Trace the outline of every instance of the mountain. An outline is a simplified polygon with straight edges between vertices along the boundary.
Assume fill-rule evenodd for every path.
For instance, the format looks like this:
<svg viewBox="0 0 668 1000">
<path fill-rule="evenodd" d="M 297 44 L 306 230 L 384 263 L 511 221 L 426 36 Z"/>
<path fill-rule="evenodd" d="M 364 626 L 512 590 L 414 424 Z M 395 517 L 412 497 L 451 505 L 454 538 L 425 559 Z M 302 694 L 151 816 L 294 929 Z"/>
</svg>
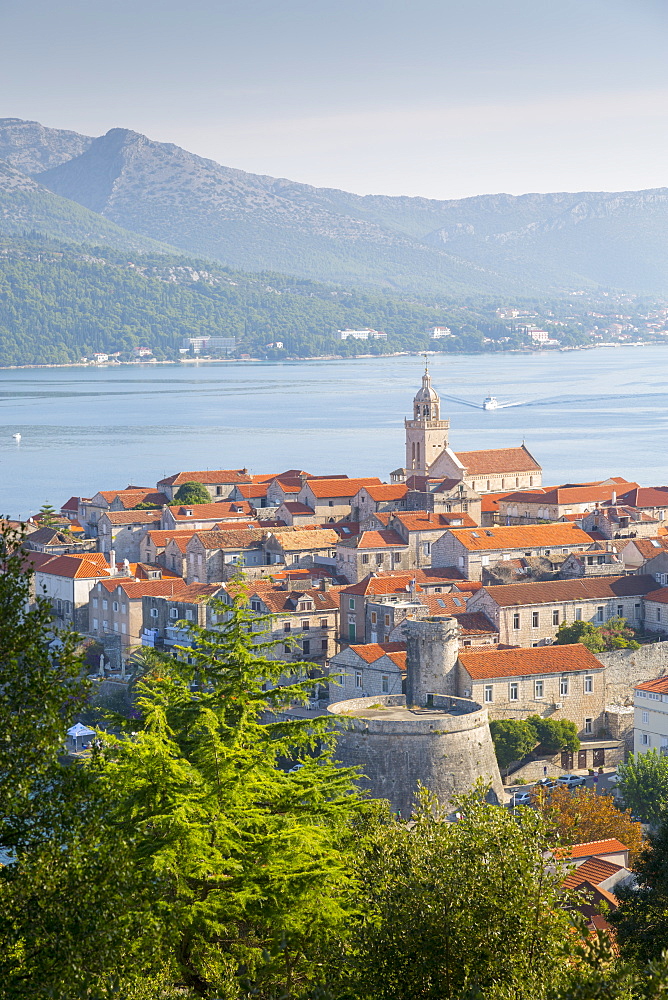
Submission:
<svg viewBox="0 0 668 1000">
<path fill-rule="evenodd" d="M 97 139 L 14 119 L 0 120 L 0 152 L 11 165 L 36 178 L 41 185 L 132 232 L 247 271 L 276 270 L 317 280 L 374 285 L 413 294 L 463 297 L 471 293 L 512 296 L 608 287 L 640 293 L 668 294 L 668 189 L 615 193 L 598 192 L 485 196 L 456 200 L 358 195 L 235 170 L 125 129 L 116 128 Z"/>
<path fill-rule="evenodd" d="M 0 235 L 19 236 L 32 232 L 37 232 L 57 239 L 82 243 L 100 244 L 121 249 L 149 252 L 174 252 L 174 249 L 136 233 L 124 230 L 114 223 L 74 202 L 61 197 L 43 187 L 30 177 L 13 168 L 6 162 L 0 161 Z"/>
</svg>

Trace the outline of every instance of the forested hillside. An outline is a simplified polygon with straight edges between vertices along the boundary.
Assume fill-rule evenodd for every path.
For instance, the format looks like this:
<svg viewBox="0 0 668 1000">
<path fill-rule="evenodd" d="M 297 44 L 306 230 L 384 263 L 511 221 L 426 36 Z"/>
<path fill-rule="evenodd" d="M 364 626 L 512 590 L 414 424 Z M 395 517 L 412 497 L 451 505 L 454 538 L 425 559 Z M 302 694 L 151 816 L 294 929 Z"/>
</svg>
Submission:
<svg viewBox="0 0 668 1000">
<path fill-rule="evenodd" d="M 149 346 L 158 358 L 176 358 L 183 337 L 198 335 L 236 336 L 239 353 L 276 357 L 424 349 L 481 350 L 485 333 L 509 332 L 494 321 L 494 305 L 484 300 L 458 305 L 448 302 L 426 304 L 356 289 L 352 291 L 276 274 L 249 275 L 201 261 L 158 254 L 131 254 L 106 248 L 64 244 L 37 237 L 21 239 L 0 238 L 0 365 L 73 362 L 96 351 L 118 352 L 129 360 L 135 347 Z M 388 343 L 340 342 L 336 336 L 338 329 L 370 327 L 388 332 Z M 429 340 L 428 328 L 445 323 L 451 326 L 455 337 L 436 343 Z M 266 348 L 278 340 L 285 345 L 280 352 Z"/>
</svg>

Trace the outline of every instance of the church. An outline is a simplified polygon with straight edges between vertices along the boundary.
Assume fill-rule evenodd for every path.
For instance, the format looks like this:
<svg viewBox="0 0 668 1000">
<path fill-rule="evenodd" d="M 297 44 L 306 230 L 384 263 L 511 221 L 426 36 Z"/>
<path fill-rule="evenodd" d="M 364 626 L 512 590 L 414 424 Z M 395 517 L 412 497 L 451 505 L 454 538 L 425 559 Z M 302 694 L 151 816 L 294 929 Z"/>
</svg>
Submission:
<svg viewBox="0 0 668 1000">
<path fill-rule="evenodd" d="M 542 483 L 542 469 L 524 445 L 514 448 L 491 449 L 454 453 L 449 444 L 449 420 L 442 419 L 440 398 L 432 385 L 428 367 L 426 365 L 421 387 L 413 399 L 413 417 L 405 419 L 406 458 L 405 467 L 391 472 L 391 482 L 405 482 L 414 489 L 426 489 L 427 483 L 446 480 L 466 485 L 472 491 L 479 494 L 540 487 Z"/>
</svg>

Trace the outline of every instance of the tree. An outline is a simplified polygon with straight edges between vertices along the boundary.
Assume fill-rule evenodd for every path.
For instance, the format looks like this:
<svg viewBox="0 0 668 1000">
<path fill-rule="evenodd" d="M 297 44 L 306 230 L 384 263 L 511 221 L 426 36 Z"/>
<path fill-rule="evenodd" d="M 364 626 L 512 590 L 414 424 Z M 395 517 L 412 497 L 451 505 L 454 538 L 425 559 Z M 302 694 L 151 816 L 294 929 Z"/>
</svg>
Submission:
<svg viewBox="0 0 668 1000">
<path fill-rule="evenodd" d="M 536 734 L 536 739 L 546 753 L 555 753 L 561 750 L 575 752 L 581 747 L 575 723 L 568 720 L 555 720 L 534 715 L 526 720 L 534 730 Z"/>
<path fill-rule="evenodd" d="M 550 828 L 564 845 L 616 838 L 627 846 L 632 860 L 637 856 L 642 848 L 643 836 L 641 823 L 632 820 L 630 810 L 618 809 L 611 795 L 599 794 L 594 790 L 581 787 L 571 790 L 563 786 L 551 789 L 549 794 L 536 796 L 536 804 L 543 814 Z"/>
<path fill-rule="evenodd" d="M 174 495 L 174 500 L 176 503 L 193 505 L 206 504 L 211 503 L 211 496 L 202 483 L 192 481 L 182 484 Z"/>
<path fill-rule="evenodd" d="M 557 631 L 555 638 L 555 644 L 573 644 L 580 643 L 584 645 L 594 653 L 623 648 L 637 649 L 640 645 L 633 638 L 634 634 L 633 630 L 627 626 L 626 619 L 617 616 L 610 619 L 603 625 L 597 627 L 590 622 L 582 621 L 576 621 L 569 624 L 562 622 Z"/>
<path fill-rule="evenodd" d="M 619 901 L 619 908 L 609 915 L 610 922 L 615 926 L 624 957 L 643 963 L 660 958 L 665 949 L 668 938 L 668 824 L 664 819 L 655 835 L 650 834 L 645 848 L 636 861 L 634 868 L 637 883 L 634 888 L 624 889 L 616 888 L 615 893 Z"/>
<path fill-rule="evenodd" d="M 217 603 L 216 612 L 228 618 L 216 632 L 192 627 L 194 646 L 185 650 L 192 663 L 149 652 L 136 692 L 141 721 L 116 719 L 122 735 L 102 735 L 103 745 L 86 767 L 77 768 L 53 787 L 48 801 L 35 803 L 33 821 L 19 844 L 20 861 L 0 886 L 0 979 L 12 997 L 134 996 L 141 980 L 154 983 L 154 997 L 178 988 L 185 997 L 296 996 L 317 986 L 324 970 L 320 956 L 332 936 L 344 938 L 354 908 L 351 817 L 363 806 L 352 785 L 352 772 L 334 765 L 329 718 L 290 721 L 275 714 L 296 700 L 307 699 L 310 681 L 278 686 L 280 675 L 307 670 L 308 664 L 286 664 L 267 658 L 255 632 L 256 614 Z M 304 766 L 290 774 L 280 762 L 297 759 Z M 64 808 L 53 812 L 53 796 Z M 277 686 L 264 692 L 267 679 Z"/>
<path fill-rule="evenodd" d="M 57 517 L 57 512 L 53 506 L 49 503 L 43 503 L 38 512 L 38 515 L 41 525 L 46 526 L 51 526 L 54 524 Z"/>
<path fill-rule="evenodd" d="M 489 726 L 499 767 L 505 769 L 513 762 L 521 759 L 533 749 L 537 741 L 535 729 L 527 722 L 522 720 L 509 719 L 490 721 Z"/>
<path fill-rule="evenodd" d="M 657 823 L 668 810 L 668 757 L 659 755 L 656 750 L 649 750 L 647 753 L 631 755 L 627 763 L 617 767 L 619 778 L 618 789 L 625 806 L 648 823 Z"/>
<path fill-rule="evenodd" d="M 446 823 L 444 811 L 424 792 L 411 829 L 391 817 L 376 827 L 362 841 L 359 869 L 360 912 L 367 916 L 354 931 L 355 950 L 349 950 L 342 964 L 344 983 L 333 994 L 379 1000 L 413 1000 L 418 997 L 447 1000 L 468 997 L 540 1000 L 558 985 L 567 965 L 556 955 L 572 937 L 570 918 L 560 903 L 561 874 L 550 862 L 548 829 L 541 815 L 527 808 L 514 817 L 506 808 L 486 805 L 481 787 L 457 802 L 461 817 L 458 822 Z"/>
</svg>

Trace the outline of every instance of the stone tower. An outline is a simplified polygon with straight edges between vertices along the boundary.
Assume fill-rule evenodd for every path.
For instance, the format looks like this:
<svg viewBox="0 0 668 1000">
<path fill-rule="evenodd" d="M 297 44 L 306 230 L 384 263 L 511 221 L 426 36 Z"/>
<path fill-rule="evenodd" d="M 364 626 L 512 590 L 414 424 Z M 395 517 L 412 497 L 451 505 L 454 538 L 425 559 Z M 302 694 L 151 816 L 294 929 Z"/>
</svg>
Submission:
<svg viewBox="0 0 668 1000">
<path fill-rule="evenodd" d="M 430 466 L 448 445 L 449 420 L 440 420 L 440 398 L 431 384 L 431 378 L 426 364 L 421 386 L 414 398 L 413 419 L 405 419 L 406 446 L 406 456 L 405 467 L 407 474 L 425 476 Z"/>
<path fill-rule="evenodd" d="M 459 630 L 457 619 L 452 618 L 437 618 L 429 620 L 409 621 L 404 622 L 403 630 L 407 644 L 406 705 L 411 706 L 423 707 L 427 705 L 427 696 L 433 694 L 457 696 L 458 692 L 457 687 L 457 664 L 459 644 L 458 638 Z"/>
</svg>

